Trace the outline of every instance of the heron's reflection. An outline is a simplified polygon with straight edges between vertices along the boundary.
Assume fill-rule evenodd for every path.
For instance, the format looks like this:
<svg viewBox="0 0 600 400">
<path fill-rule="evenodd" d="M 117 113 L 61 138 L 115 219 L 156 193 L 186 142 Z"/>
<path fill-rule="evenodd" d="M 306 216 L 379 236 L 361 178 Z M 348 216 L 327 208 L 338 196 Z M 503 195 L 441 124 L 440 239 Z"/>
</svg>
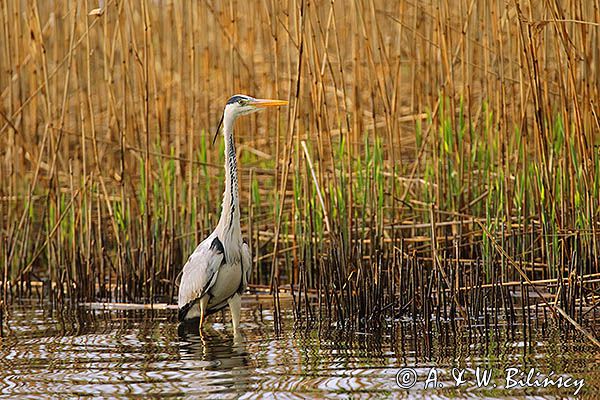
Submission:
<svg viewBox="0 0 600 400">
<path fill-rule="evenodd" d="M 211 365 L 210 369 L 221 370 L 227 370 L 241 367 L 245 367 L 249 365 L 248 354 L 246 348 L 245 338 L 240 333 L 233 335 L 229 332 L 215 330 L 210 324 L 206 324 L 202 334 L 199 334 L 197 320 L 190 323 L 180 323 L 178 327 L 178 334 L 181 341 L 180 348 L 181 355 L 187 358 L 199 359 L 205 361 L 209 361 Z"/>
</svg>

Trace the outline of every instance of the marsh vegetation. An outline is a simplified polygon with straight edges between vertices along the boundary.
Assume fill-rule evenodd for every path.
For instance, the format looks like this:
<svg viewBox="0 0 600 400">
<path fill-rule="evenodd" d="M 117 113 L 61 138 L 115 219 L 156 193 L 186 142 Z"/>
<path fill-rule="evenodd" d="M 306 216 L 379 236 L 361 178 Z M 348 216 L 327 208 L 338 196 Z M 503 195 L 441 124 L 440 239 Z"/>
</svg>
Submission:
<svg viewBox="0 0 600 400">
<path fill-rule="evenodd" d="M 223 148 L 209 144 L 225 101 L 234 92 L 290 100 L 290 108 L 238 122 L 236 132 L 241 169 L 242 223 L 255 255 L 252 288 L 276 294 L 284 290 L 294 297 L 293 311 L 300 322 L 331 321 L 347 328 L 384 327 L 407 314 L 423 320 L 425 328 L 446 323 L 497 326 L 513 320 L 516 312 L 553 315 L 562 327 L 597 343 L 592 335 L 598 318 L 600 153 L 598 146 L 600 90 L 600 10 L 597 1 L 396 1 L 307 2 L 302 0 L 246 2 L 105 1 L 95 16 L 87 13 L 99 5 L 93 1 L 47 2 L 8 0 L 0 4 L 0 268 L 5 308 L 18 298 L 35 295 L 59 304 L 76 301 L 173 302 L 176 278 L 188 254 L 216 223 L 222 194 Z M 523 332 L 533 329 L 524 317 Z"/>
</svg>

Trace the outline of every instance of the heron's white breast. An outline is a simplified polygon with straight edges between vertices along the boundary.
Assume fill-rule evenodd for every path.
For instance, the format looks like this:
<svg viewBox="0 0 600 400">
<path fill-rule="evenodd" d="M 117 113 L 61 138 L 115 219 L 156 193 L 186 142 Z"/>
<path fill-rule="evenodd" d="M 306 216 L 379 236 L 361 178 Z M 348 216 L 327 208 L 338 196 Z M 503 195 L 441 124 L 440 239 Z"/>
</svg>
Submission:
<svg viewBox="0 0 600 400">
<path fill-rule="evenodd" d="M 231 297 L 238 289 L 241 283 L 241 263 L 239 260 L 236 262 L 223 264 L 219 270 L 217 279 L 214 285 L 210 290 L 211 298 L 209 301 L 209 308 L 221 303 Z"/>
</svg>

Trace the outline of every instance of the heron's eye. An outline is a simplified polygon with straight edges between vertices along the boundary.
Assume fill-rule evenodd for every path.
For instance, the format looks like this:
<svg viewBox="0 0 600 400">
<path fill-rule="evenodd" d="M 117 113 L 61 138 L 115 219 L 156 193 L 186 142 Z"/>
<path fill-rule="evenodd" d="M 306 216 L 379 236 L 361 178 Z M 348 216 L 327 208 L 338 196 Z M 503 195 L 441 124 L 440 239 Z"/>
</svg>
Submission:
<svg viewBox="0 0 600 400">
<path fill-rule="evenodd" d="M 247 103 L 247 101 L 245 100 L 239 100 L 238 103 L 240 106 L 245 106 Z"/>
</svg>

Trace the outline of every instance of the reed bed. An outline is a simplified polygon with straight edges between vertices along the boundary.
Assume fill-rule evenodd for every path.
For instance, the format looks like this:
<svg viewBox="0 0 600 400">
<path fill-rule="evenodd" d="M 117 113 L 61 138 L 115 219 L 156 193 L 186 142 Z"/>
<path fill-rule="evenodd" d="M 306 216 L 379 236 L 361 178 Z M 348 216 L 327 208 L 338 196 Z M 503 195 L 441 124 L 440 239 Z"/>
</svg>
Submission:
<svg viewBox="0 0 600 400">
<path fill-rule="evenodd" d="M 511 320 L 519 307 L 525 314 L 537 306 L 595 340 L 589 330 L 598 317 L 599 259 L 600 6 L 597 1 L 387 1 L 311 2 L 301 0 L 248 2 L 107 1 L 48 2 L 8 0 L 1 3 L 0 62 L 0 267 L 4 305 L 22 296 L 35 295 L 57 301 L 173 301 L 176 278 L 187 256 L 218 220 L 223 173 L 222 143 L 212 148 L 210 141 L 226 99 L 235 92 L 290 100 L 289 108 L 238 121 L 236 132 L 241 169 L 242 223 L 255 255 L 252 285 L 292 291 L 297 316 L 304 321 L 331 319 L 346 327 L 376 327 L 407 315 L 420 316 L 428 324 L 447 321 Z"/>
</svg>

